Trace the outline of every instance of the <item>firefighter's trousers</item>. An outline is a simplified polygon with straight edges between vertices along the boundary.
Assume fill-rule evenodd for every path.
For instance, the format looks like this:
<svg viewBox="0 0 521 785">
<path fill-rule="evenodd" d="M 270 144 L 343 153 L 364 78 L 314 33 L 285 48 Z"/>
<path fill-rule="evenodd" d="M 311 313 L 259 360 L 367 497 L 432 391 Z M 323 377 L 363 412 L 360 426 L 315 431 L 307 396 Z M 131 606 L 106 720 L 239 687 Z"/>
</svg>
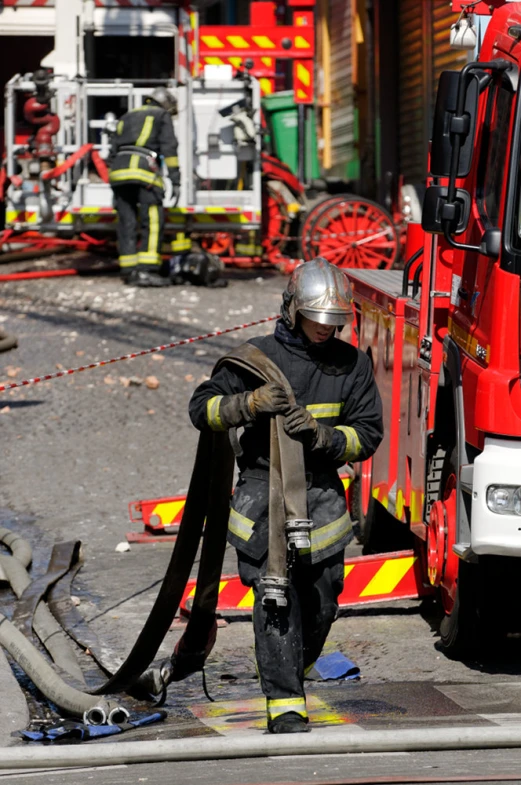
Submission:
<svg viewBox="0 0 521 785">
<path fill-rule="evenodd" d="M 298 555 L 289 573 L 288 606 L 273 608 L 262 605 L 263 589 L 261 579 L 266 573 L 267 555 L 262 561 L 256 561 L 238 551 L 238 565 L 240 578 L 245 585 L 253 588 L 254 598 L 253 618 L 256 656 L 262 690 L 266 697 L 268 721 L 288 711 L 296 712 L 307 718 L 304 687 L 304 672 L 313 665 L 320 654 L 338 610 L 338 597 L 343 587 L 344 565 L 344 550 L 314 565 L 302 561 Z"/>
<path fill-rule="evenodd" d="M 115 206 L 118 214 L 118 233 L 119 261 L 121 273 L 125 275 L 138 265 L 140 269 L 158 269 L 161 265 L 161 250 L 164 222 L 162 202 L 164 197 L 162 189 L 154 186 L 148 187 L 132 183 L 113 186 Z M 138 233 L 140 233 L 140 245 L 138 251 Z"/>
</svg>

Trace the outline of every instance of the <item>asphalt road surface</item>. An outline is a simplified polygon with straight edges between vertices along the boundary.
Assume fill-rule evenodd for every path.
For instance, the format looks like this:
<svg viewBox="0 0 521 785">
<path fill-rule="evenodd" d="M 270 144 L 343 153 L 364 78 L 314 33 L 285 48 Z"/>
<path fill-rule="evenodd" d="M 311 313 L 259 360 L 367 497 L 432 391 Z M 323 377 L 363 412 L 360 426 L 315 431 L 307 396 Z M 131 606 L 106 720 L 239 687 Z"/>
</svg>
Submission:
<svg viewBox="0 0 521 785">
<path fill-rule="evenodd" d="M 172 551 L 170 544 L 133 545 L 127 553 L 115 550 L 138 525 L 129 523 L 127 504 L 133 500 L 183 494 L 188 486 L 198 436 L 187 416 L 188 401 L 197 384 L 208 376 L 218 357 L 250 336 L 270 332 L 274 326 L 265 325 L 1 394 L 0 524 L 25 536 L 35 551 L 31 575 L 38 577 L 46 568 L 52 546 L 60 540 L 82 540 L 85 562 L 72 587 L 79 608 L 114 663 L 129 651 L 147 616 Z M 359 681 L 308 682 L 309 709 L 314 734 L 331 729 L 426 728 L 466 726 L 519 726 L 521 740 L 521 644 L 511 639 L 486 660 L 450 661 L 437 648 L 437 610 L 431 601 L 400 601 L 345 611 L 334 626 L 325 651 L 341 651 L 360 667 Z M 0 381 L 19 381 L 152 347 L 278 313 L 285 278 L 274 271 L 230 272 L 228 289 L 181 287 L 147 291 L 122 286 L 117 276 L 103 275 L 4 283 L 0 291 L 0 327 L 19 336 L 19 349 L 0 355 Z M 520 772 L 521 750 L 344 755 L 117 766 L 106 769 L 29 772 L 0 771 L 0 782 L 93 783 L 220 783 L 345 782 L 357 777 L 422 777 L 433 783 L 449 776 L 511 777 Z M 180 739 L 201 736 L 260 734 L 264 731 L 264 704 L 255 671 L 251 619 L 224 618 L 207 670 L 207 688 L 215 703 L 205 699 L 199 674 L 170 687 L 166 704 L 168 718 L 160 724 L 122 734 L 118 739 Z M 10 732 L 57 715 L 15 667 L 16 680 L 5 662 L 0 659 L 0 686 L 3 698 L 0 719 L 0 746 L 24 744 Z M 170 653 L 183 628 L 180 620 L 166 636 L 159 657 Z M 9 589 L 0 587 L 1 610 L 10 616 L 14 601 Z M 235 557 L 227 553 L 225 571 L 235 573 Z"/>
</svg>

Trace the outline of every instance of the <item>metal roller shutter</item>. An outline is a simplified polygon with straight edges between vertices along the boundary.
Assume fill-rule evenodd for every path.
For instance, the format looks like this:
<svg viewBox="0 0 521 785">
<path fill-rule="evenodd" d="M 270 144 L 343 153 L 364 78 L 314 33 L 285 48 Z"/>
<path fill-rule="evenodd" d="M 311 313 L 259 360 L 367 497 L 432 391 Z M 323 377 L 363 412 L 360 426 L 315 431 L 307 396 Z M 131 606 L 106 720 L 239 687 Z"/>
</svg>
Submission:
<svg viewBox="0 0 521 785">
<path fill-rule="evenodd" d="M 355 157 L 355 124 L 354 99 L 352 81 L 352 39 L 353 35 L 352 26 L 352 0 L 330 0 L 329 7 L 329 21 L 331 56 L 331 158 L 332 162 L 331 173 L 341 176 L 345 176 L 346 164 Z"/>
<path fill-rule="evenodd" d="M 450 5 L 446 0 L 433 0 L 432 19 L 433 63 L 433 107 L 440 74 L 443 70 L 460 70 L 469 60 L 470 53 L 465 50 L 458 50 L 450 48 L 450 26 L 456 22 L 459 15 L 451 12 Z"/>
<path fill-rule="evenodd" d="M 399 102 L 398 120 L 399 140 L 399 171 L 406 183 L 421 183 L 425 177 L 427 143 L 425 137 L 425 112 L 428 104 L 426 100 L 425 39 L 424 4 L 415 0 L 402 0 L 399 9 Z"/>
</svg>

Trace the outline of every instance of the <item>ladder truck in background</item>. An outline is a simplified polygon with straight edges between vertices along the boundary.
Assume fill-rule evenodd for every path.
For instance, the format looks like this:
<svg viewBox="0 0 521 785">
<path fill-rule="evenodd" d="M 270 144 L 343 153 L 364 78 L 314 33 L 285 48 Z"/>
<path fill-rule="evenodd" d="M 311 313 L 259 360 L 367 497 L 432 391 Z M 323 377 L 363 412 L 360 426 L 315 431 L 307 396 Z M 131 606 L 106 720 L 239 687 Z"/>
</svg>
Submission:
<svg viewBox="0 0 521 785">
<path fill-rule="evenodd" d="M 165 179 L 165 228 L 176 252 L 190 248 L 192 241 L 226 261 L 244 265 L 267 263 L 289 272 L 298 258 L 309 259 L 320 253 L 341 266 L 390 267 L 400 258 L 402 228 L 382 206 L 350 193 L 317 199 L 306 174 L 305 123 L 314 101 L 315 0 L 286 0 L 291 23 L 282 25 L 274 2 L 252 2 L 249 25 L 199 26 L 197 7 L 159 0 L 114 5 L 113 0 L 47 0 L 36 7 L 16 7 L 22 0 L 8 0 L 0 17 L 0 30 L 22 17 L 34 25 L 46 25 L 53 14 L 55 51 L 43 58 L 42 67 L 10 76 L 5 93 L 4 162 L 0 183 L 5 213 L 5 230 L 0 240 L 44 247 L 54 241 L 95 245 L 114 238 L 116 220 L 106 162 L 118 117 L 139 106 L 155 85 L 164 84 L 176 93 L 179 109 L 174 125 L 179 141 L 181 195 L 174 206 Z M 261 145 L 265 132 L 261 111 L 261 93 L 281 87 L 277 64 L 284 60 L 291 66 L 293 93 L 297 108 L 299 163 L 297 174 Z M 139 78 L 124 72 L 140 62 Z"/>
</svg>

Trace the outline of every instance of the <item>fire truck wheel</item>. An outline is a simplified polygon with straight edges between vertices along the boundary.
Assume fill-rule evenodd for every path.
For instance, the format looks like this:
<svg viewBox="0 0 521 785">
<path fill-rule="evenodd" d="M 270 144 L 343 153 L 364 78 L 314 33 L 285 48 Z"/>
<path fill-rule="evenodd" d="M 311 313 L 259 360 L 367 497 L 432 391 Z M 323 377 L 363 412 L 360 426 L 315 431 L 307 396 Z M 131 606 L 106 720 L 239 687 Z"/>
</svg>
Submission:
<svg viewBox="0 0 521 785">
<path fill-rule="evenodd" d="M 478 565 L 454 559 L 452 548 L 456 534 L 456 506 L 455 499 L 458 455 L 457 448 L 446 450 L 439 486 L 437 505 L 442 506 L 445 520 L 444 555 L 438 578 L 440 604 L 444 612 L 440 627 L 440 646 L 449 657 L 460 658 L 471 652 L 475 647 L 478 635 L 480 570 Z"/>
<path fill-rule="evenodd" d="M 325 202 L 307 232 L 303 229 L 302 245 L 304 258 L 309 259 L 320 255 L 333 264 L 345 268 L 374 269 L 390 269 L 398 259 L 400 252 L 400 243 L 397 230 L 391 215 L 380 204 L 356 195 L 342 198 L 334 198 Z"/>
<path fill-rule="evenodd" d="M 450 657 L 456 659 L 462 658 L 474 651 L 478 635 L 478 597 L 479 575 L 478 565 L 460 561 L 458 572 L 458 582 L 455 600 L 451 612 L 445 614 L 440 625 L 440 646 L 444 653 Z"/>
</svg>

